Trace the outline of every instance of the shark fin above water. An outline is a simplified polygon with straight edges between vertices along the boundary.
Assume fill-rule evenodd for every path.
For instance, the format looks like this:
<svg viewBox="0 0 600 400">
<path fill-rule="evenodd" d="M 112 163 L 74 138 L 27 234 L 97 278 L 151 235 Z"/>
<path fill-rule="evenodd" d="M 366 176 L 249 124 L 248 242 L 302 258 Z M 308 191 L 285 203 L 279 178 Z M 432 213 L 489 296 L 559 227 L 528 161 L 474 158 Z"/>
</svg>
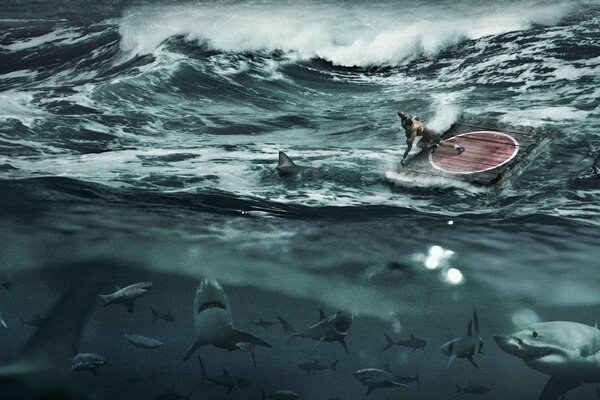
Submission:
<svg viewBox="0 0 600 400">
<path fill-rule="evenodd" d="M 279 161 L 277 167 L 277 168 L 292 167 L 296 166 L 292 159 L 285 153 L 281 151 L 279 151 Z"/>
</svg>

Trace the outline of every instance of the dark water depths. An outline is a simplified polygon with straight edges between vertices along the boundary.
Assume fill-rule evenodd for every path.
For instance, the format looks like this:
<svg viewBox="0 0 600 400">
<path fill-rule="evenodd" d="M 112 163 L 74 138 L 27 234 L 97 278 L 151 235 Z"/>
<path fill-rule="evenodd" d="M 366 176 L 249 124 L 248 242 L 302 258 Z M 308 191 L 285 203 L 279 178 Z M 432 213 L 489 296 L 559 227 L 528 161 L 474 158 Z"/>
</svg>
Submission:
<svg viewBox="0 0 600 400">
<path fill-rule="evenodd" d="M 583 139 L 599 144 L 600 4 L 584 2 L 404 3 L 325 2 L 321 3 L 214 2 L 170 5 L 128 5 L 82 13 L 74 3 L 62 10 L 23 4 L 0 11 L 0 269 L 13 277 L 12 291 L 0 289 L 0 308 L 10 329 L 1 333 L 2 359 L 10 360 L 34 330 L 18 322 L 48 311 L 65 285 L 52 264 L 107 258 L 138 267 L 109 273 L 107 289 L 150 279 L 155 284 L 130 316 L 124 307 L 96 305 L 78 350 L 101 354 L 109 361 L 94 375 L 79 371 L 75 376 L 92 399 L 151 399 L 172 387 L 194 399 L 225 398 L 225 389 L 201 383 L 197 360 L 180 361 L 194 338 L 192 309 L 195 287 L 204 276 L 219 280 L 230 298 L 235 324 L 273 343 L 274 349 L 258 349 L 256 369 L 247 354 L 204 347 L 200 352 L 210 375 L 220 374 L 224 366 L 233 374 L 251 379 L 254 384 L 226 395 L 233 399 L 260 399 L 261 391 L 294 390 L 307 399 L 363 399 L 366 389 L 351 376 L 356 369 L 390 365 L 393 371 L 407 376 L 419 371 L 422 388 L 376 390 L 369 398 L 445 399 L 454 396 L 456 383 L 478 382 L 491 389 L 483 399 L 537 398 L 547 378 L 499 350 L 490 335 L 532 322 L 562 320 L 592 324 L 598 319 L 600 182 L 588 173 L 592 162 Z M 396 109 L 417 113 L 438 130 L 446 129 L 461 116 L 553 129 L 561 134 L 521 175 L 500 189 L 484 190 L 444 181 L 404 182 L 394 173 L 404 149 Z M 290 343 L 278 323 L 266 331 L 250 323 L 250 318 L 274 321 L 281 314 L 297 328 L 317 323 L 320 307 L 331 313 L 342 309 L 356 315 L 348 338 L 349 356 L 339 344 L 325 343 L 311 356 L 312 342 L 298 338 Z M 474 306 L 478 308 L 486 354 L 477 357 L 480 370 L 459 359 L 449 370 L 438 346 L 465 332 Z M 279 149 L 287 152 L 299 164 L 321 168 L 321 175 L 284 179 L 273 173 Z M 383 353 L 386 332 L 398 340 L 413 334 L 428 341 L 425 353 L 396 346 Z M 123 339 L 124 331 L 155 337 L 166 344 L 157 350 L 136 349 Z M 327 364 L 339 359 L 337 369 L 308 376 L 296 364 L 317 360 Z M 174 312 L 175 322 L 151 322 L 150 306 Z M 596 398 L 592 385 L 569 392 L 568 398 Z M 23 398 L 14 386 L 4 387 L 0 398 Z M 139 374 L 144 382 L 127 381 Z"/>
</svg>

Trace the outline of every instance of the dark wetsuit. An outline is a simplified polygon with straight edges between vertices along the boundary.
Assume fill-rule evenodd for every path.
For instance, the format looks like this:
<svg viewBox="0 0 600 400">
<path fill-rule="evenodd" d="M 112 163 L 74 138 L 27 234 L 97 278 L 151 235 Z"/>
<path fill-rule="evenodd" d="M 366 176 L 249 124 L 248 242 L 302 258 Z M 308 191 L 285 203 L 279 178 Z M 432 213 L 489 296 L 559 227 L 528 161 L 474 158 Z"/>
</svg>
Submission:
<svg viewBox="0 0 600 400">
<path fill-rule="evenodd" d="M 417 136 L 421 137 L 418 143 L 423 143 L 424 145 L 428 145 L 431 142 L 436 145 L 440 142 L 441 136 L 436 132 L 425 125 L 421 123 L 421 129 L 417 131 Z M 403 120 L 402 125 L 405 130 L 406 135 L 408 144 L 407 148 L 403 156 L 402 164 L 412 148 L 412 142 L 408 142 L 411 136 L 411 129 L 412 125 L 408 126 Z"/>
<path fill-rule="evenodd" d="M 430 128 L 423 124 L 422 125 L 422 129 L 417 134 L 417 136 L 421 136 L 422 138 L 418 141 L 428 144 L 433 141 L 433 144 L 437 144 L 441 141 L 441 136 L 436 132 Z M 408 138 L 410 137 L 410 130 L 406 130 L 407 139 Z"/>
</svg>

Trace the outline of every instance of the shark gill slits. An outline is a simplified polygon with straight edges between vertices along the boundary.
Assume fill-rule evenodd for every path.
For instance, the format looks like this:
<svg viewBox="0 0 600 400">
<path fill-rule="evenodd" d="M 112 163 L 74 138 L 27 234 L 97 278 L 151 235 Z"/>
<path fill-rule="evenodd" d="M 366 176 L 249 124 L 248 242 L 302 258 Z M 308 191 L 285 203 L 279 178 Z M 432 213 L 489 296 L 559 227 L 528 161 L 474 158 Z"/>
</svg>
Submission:
<svg viewBox="0 0 600 400">
<path fill-rule="evenodd" d="M 225 307 L 222 303 L 217 301 L 212 301 L 214 302 L 209 302 L 201 305 L 201 306 L 198 311 L 198 313 L 199 313 L 208 309 L 218 308 L 223 309 L 225 309 Z"/>
</svg>

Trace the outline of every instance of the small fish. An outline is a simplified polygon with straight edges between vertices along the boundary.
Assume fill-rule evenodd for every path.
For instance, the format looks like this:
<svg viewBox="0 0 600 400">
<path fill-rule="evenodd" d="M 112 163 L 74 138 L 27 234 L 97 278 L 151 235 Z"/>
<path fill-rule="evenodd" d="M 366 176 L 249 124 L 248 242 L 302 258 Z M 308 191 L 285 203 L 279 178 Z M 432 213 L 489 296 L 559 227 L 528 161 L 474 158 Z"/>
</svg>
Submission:
<svg viewBox="0 0 600 400">
<path fill-rule="evenodd" d="M 78 353 L 73 357 L 72 362 L 71 369 L 74 371 L 88 371 L 92 372 L 97 377 L 97 372 L 96 370 L 106 364 L 106 359 L 96 354 L 90 353 Z"/>
<path fill-rule="evenodd" d="M 266 331 L 267 329 L 268 328 L 274 325 L 274 322 L 266 321 L 261 318 L 260 320 L 255 321 L 251 319 L 250 322 L 255 325 L 261 327 Z"/>
<path fill-rule="evenodd" d="M 207 380 L 213 383 L 218 386 L 221 386 L 227 388 L 226 393 L 230 393 L 235 387 L 243 388 L 249 386 L 252 382 L 248 379 L 232 375 L 229 374 L 226 368 L 223 368 L 223 374 L 219 376 L 208 376 L 206 370 L 202 361 L 198 354 L 198 360 L 200 365 L 202 377 L 203 380 Z"/>
<path fill-rule="evenodd" d="M 159 347 L 163 345 L 164 343 L 158 340 L 144 336 L 140 335 L 130 334 L 125 333 L 124 335 L 127 341 L 137 347 L 141 348 L 150 349 L 154 349 Z"/>
<path fill-rule="evenodd" d="M 386 334 L 384 334 L 387 343 L 383 351 L 386 351 L 394 345 L 398 345 L 399 346 L 412 348 L 414 353 L 417 349 L 421 349 L 425 352 L 426 341 L 422 339 L 417 339 L 412 332 L 409 339 L 403 340 L 394 341 Z"/>
<path fill-rule="evenodd" d="M 298 364 L 298 367 L 303 370 L 307 372 L 308 375 L 312 374 L 316 374 L 317 371 L 320 371 L 330 369 L 334 371 L 336 371 L 336 367 L 339 360 L 334 361 L 331 365 L 327 366 L 325 365 L 321 365 L 318 360 L 313 361 L 315 362 L 309 363 L 304 363 Z"/>
<path fill-rule="evenodd" d="M 193 394 L 194 390 L 190 391 L 187 395 L 183 395 L 175 391 L 175 384 L 172 384 L 171 388 L 169 391 L 161 393 L 156 398 L 155 396 L 154 400 L 181 400 L 181 399 L 185 400 L 189 399 L 192 394 Z"/>
<path fill-rule="evenodd" d="M 21 327 L 24 327 L 25 325 L 37 328 L 41 327 L 44 321 L 39 315 L 40 314 L 36 314 L 35 318 L 31 320 L 27 321 L 22 318 L 20 318 L 21 323 Z"/>
<path fill-rule="evenodd" d="M 172 314 L 169 309 L 165 314 L 161 315 L 158 312 L 155 308 L 151 306 L 150 308 L 152 313 L 152 317 L 153 317 L 152 323 L 156 322 L 158 320 L 162 320 L 166 322 L 171 322 L 175 319 L 174 318 L 173 314 Z"/>
</svg>

